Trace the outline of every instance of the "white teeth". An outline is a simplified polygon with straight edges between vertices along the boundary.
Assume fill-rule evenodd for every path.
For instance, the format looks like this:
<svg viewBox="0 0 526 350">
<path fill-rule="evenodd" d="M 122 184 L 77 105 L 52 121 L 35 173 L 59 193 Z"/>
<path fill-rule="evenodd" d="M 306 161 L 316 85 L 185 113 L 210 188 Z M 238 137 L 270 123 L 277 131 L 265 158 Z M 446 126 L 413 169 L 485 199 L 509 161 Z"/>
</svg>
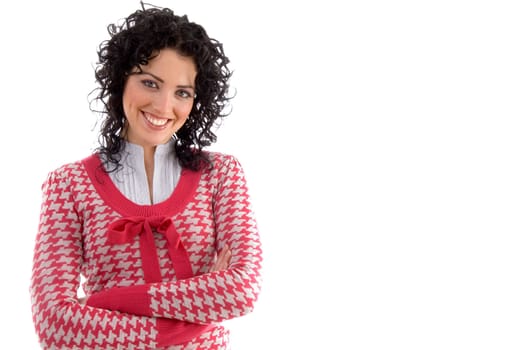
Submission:
<svg viewBox="0 0 526 350">
<path fill-rule="evenodd" d="M 146 114 L 144 114 L 147 120 L 151 123 L 156 126 L 163 126 L 167 124 L 169 120 L 170 119 L 160 119 L 151 117 L 150 115 L 145 113 Z"/>
</svg>

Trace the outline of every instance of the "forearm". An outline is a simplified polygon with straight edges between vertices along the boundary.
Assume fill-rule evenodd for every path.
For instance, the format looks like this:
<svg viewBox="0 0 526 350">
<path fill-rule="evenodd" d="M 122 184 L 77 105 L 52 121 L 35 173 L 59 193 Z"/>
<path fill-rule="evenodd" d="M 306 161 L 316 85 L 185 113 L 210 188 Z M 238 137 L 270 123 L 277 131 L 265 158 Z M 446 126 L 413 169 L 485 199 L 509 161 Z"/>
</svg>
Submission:
<svg viewBox="0 0 526 350">
<path fill-rule="evenodd" d="M 66 300 L 62 299 L 53 303 L 38 301 L 33 304 L 33 308 L 36 333 L 43 348 L 70 349 L 156 349 L 171 345 L 183 344 L 192 340 L 209 330 L 211 326 L 161 318 L 133 315 L 80 304 L 72 299 Z"/>
<path fill-rule="evenodd" d="M 147 317 L 143 317 L 94 308 L 79 304 L 71 298 L 64 298 L 53 293 L 39 293 L 34 289 L 31 296 L 34 301 L 32 307 L 34 324 L 37 335 L 43 348 L 72 349 L 127 349 L 131 348 L 150 349 L 156 348 L 158 333 L 156 319 Z"/>
<path fill-rule="evenodd" d="M 244 315 L 251 312 L 259 294 L 259 281 L 253 276 L 249 276 L 241 269 L 226 269 L 179 281 L 155 283 L 110 289 L 94 294 L 87 299 L 87 305 L 112 310 L 143 316 L 168 318 L 205 325 L 219 322 Z"/>
</svg>

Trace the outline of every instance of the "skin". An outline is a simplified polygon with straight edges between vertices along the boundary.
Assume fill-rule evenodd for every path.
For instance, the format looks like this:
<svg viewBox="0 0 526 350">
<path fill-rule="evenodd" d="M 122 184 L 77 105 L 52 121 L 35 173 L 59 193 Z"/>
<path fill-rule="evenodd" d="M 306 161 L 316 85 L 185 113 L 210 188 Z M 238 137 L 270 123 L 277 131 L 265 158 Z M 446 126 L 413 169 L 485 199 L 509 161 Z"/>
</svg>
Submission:
<svg viewBox="0 0 526 350">
<path fill-rule="evenodd" d="M 225 246 L 220 252 L 217 257 L 215 264 L 212 267 L 210 271 L 211 272 L 223 270 L 228 268 L 230 262 L 231 256 L 231 251 L 228 245 L 225 245 Z"/>
</svg>

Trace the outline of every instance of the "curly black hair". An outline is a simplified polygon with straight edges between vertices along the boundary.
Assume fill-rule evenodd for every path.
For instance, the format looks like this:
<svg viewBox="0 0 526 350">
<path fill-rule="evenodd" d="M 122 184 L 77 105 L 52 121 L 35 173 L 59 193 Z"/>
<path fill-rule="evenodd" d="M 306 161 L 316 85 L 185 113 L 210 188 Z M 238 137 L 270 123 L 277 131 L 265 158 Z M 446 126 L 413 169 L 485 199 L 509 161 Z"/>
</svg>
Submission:
<svg viewBox="0 0 526 350">
<path fill-rule="evenodd" d="M 97 52 L 98 60 L 95 70 L 95 76 L 99 87 L 93 91 L 98 93 L 91 102 L 100 102 L 103 108 L 97 112 L 103 114 L 99 137 L 99 146 L 96 151 L 102 154 L 105 164 L 110 163 L 111 167 L 106 167 L 110 172 L 119 168 L 119 153 L 124 145 L 121 133 L 125 125 L 125 117 L 122 101 L 125 84 L 128 76 L 132 71 L 147 63 L 161 50 L 167 48 L 175 49 L 179 54 L 193 59 L 197 69 L 195 88 L 196 95 L 193 106 L 187 120 L 174 136 L 176 156 L 183 167 L 196 171 L 209 162 L 203 148 L 212 144 L 217 138 L 212 129 L 218 120 L 230 114 L 225 108 L 232 97 L 229 93 L 229 82 L 232 72 L 228 66 L 230 61 L 224 53 L 223 45 L 215 39 L 209 37 L 204 28 L 200 25 L 189 21 L 187 15 L 177 16 L 171 9 L 152 6 L 147 9 L 141 0 L 141 8 L 116 24 L 110 24 L 107 28 L 111 38 L 101 43 Z"/>
</svg>

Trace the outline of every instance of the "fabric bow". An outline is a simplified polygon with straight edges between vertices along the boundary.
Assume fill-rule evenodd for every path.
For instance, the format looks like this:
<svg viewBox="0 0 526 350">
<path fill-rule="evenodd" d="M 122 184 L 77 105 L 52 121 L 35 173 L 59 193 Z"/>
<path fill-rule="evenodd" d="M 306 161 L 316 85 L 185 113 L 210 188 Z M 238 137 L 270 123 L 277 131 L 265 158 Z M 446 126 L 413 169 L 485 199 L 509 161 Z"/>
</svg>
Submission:
<svg viewBox="0 0 526 350">
<path fill-rule="evenodd" d="M 119 219 L 109 225 L 108 230 L 108 238 L 111 243 L 116 244 L 132 243 L 136 236 L 139 236 L 140 251 L 143 270 L 146 283 L 161 282 L 162 278 L 154 235 L 154 231 L 164 235 L 168 242 L 168 250 L 175 272 L 177 279 L 184 279 L 193 276 L 191 265 L 186 251 L 182 243 L 171 218 L 167 216 L 147 217 L 134 216 Z"/>
</svg>

